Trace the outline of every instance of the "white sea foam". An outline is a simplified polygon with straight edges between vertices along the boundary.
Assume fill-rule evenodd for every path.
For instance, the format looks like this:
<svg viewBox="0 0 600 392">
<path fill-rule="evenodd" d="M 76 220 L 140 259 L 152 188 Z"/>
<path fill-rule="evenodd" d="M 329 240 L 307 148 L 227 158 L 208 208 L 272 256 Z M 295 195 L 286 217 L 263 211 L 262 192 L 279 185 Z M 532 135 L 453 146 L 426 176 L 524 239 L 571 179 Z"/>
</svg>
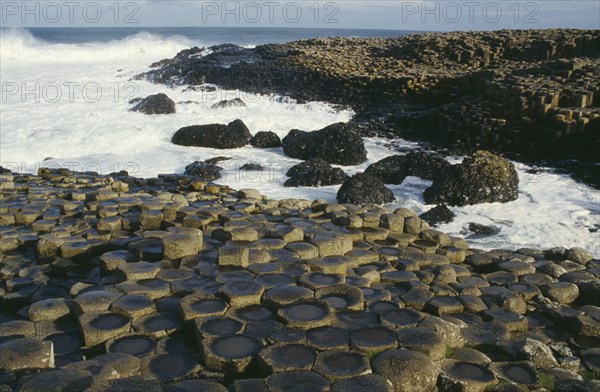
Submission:
<svg viewBox="0 0 600 392">
<path fill-rule="evenodd" d="M 132 81 L 133 76 L 148 69 L 149 63 L 174 56 L 180 49 L 203 44 L 183 37 L 164 37 L 143 33 L 118 41 L 82 44 L 51 44 L 35 38 L 25 30 L 3 32 L 0 52 L 2 88 L 0 147 L 0 164 L 13 170 L 33 172 L 40 166 L 69 166 L 77 170 L 91 170 L 106 173 L 124 169 L 137 176 L 155 176 L 160 173 L 182 172 L 188 163 L 218 156 L 233 158 L 220 164 L 226 169 L 221 182 L 236 188 L 253 187 L 274 198 L 323 198 L 334 201 L 338 187 L 308 188 L 283 188 L 286 169 L 300 161 L 284 156 L 281 149 L 258 149 L 247 147 L 231 150 L 221 150 L 175 146 L 169 140 L 179 127 L 197 124 L 224 123 L 241 118 L 253 132 L 272 131 L 283 137 L 291 129 L 315 130 L 336 122 L 349 120 L 353 113 L 348 110 L 338 110 L 326 103 L 314 102 L 299 104 L 292 99 L 220 90 L 211 93 L 187 90 L 183 87 L 172 88 L 143 81 Z M 504 204 L 496 203 L 451 209 L 457 214 L 455 221 L 440 228 L 452 234 L 464 236 L 469 222 L 491 225 L 501 229 L 497 236 L 480 239 L 468 239 L 475 245 L 486 248 L 580 246 L 592 250 L 596 257 L 600 257 L 600 235 L 587 230 L 600 224 L 600 202 L 598 192 L 563 175 L 544 173 L 531 176 L 524 165 L 518 165 L 521 182 L 519 200 Z M 164 92 L 177 102 L 177 114 L 152 116 L 130 112 L 129 98 Z M 399 201 L 390 207 L 407 206 L 420 213 L 432 207 L 424 204 L 422 192 L 431 182 L 410 177 L 401 185 L 391 187 Z M 382 139 L 365 139 L 369 160 L 359 166 L 343 168 L 349 174 L 361 172 L 370 164 L 393 153 Z M 240 97 L 248 106 L 222 109 L 210 109 L 215 102 Z M 267 169 L 262 172 L 238 171 L 244 163 L 259 163 Z M 400 141 L 408 147 L 417 147 L 412 143 Z"/>
</svg>

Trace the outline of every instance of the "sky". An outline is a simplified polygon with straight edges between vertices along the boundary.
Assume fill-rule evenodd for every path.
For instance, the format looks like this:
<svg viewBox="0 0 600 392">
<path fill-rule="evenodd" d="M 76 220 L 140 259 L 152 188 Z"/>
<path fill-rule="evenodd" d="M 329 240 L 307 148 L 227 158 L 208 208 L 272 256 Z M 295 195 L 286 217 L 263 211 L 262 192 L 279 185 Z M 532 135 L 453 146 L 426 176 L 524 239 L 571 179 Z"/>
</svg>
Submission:
<svg viewBox="0 0 600 392">
<path fill-rule="evenodd" d="M 600 0 L 550 0 L 528 1 L 503 0 L 457 1 L 411 1 L 389 0 L 358 1 L 350 0 L 327 1 L 313 0 L 279 1 L 269 0 L 245 1 L 153 0 L 97 0 L 93 1 L 63 0 L 0 0 L 0 19 L 2 27 L 164 27 L 168 26 L 213 27 L 278 27 L 301 28 L 339 28 L 435 31 L 519 29 L 563 27 L 600 29 Z"/>
</svg>

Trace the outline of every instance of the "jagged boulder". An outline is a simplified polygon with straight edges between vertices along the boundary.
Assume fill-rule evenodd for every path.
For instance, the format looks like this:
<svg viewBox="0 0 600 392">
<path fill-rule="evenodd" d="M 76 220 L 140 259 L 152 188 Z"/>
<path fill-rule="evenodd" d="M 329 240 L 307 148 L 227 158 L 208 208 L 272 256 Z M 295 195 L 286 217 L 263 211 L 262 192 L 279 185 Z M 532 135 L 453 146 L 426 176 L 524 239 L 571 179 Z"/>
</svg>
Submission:
<svg viewBox="0 0 600 392">
<path fill-rule="evenodd" d="M 344 181 L 337 194 L 337 199 L 339 203 L 364 204 L 381 204 L 394 202 L 395 198 L 393 192 L 385 187 L 384 183 L 377 177 L 365 173 L 361 173 L 353 176 Z"/>
<path fill-rule="evenodd" d="M 365 171 L 365 173 L 378 176 L 384 183 L 391 184 L 401 184 L 408 175 L 430 180 L 435 180 L 450 164 L 445 159 L 438 155 L 422 151 L 415 151 L 404 155 L 396 155 L 385 158 L 369 166 Z"/>
<path fill-rule="evenodd" d="M 292 129 L 282 141 L 284 153 L 290 157 L 305 160 L 313 158 L 320 158 L 332 164 L 347 165 L 356 165 L 365 161 L 367 156 L 367 152 L 364 146 L 364 142 L 356 130 L 356 125 L 345 123 L 336 123 L 317 131 L 307 132 Z"/>
<path fill-rule="evenodd" d="M 419 218 L 426 221 L 429 224 L 433 226 L 437 225 L 441 223 L 449 223 L 454 219 L 455 215 L 447 206 L 442 204 L 435 207 L 419 215 Z"/>
<path fill-rule="evenodd" d="M 253 147 L 262 148 L 270 148 L 281 147 L 282 143 L 278 135 L 273 132 L 267 131 L 262 131 L 255 134 L 250 141 L 250 143 Z"/>
<path fill-rule="evenodd" d="M 246 107 L 246 104 L 239 98 L 233 98 L 235 99 L 227 100 L 223 100 L 216 103 L 211 106 L 211 109 L 216 109 L 234 107 Z"/>
<path fill-rule="evenodd" d="M 477 151 L 476 153 L 465 158 L 461 164 L 449 166 L 433 183 L 431 187 L 427 188 L 424 193 L 425 200 L 428 204 L 443 203 L 454 206 L 462 206 L 490 202 L 508 202 L 518 199 L 518 174 L 513 164 L 505 159 L 486 151 Z"/>
<path fill-rule="evenodd" d="M 395 155 L 384 158 L 377 162 L 370 165 L 365 171 L 366 174 L 377 176 L 382 181 L 387 184 L 401 184 L 404 180 L 406 176 L 405 171 L 405 156 L 399 155 Z"/>
<path fill-rule="evenodd" d="M 160 94 L 151 95 L 145 98 L 141 99 L 134 100 L 135 106 L 129 110 L 139 112 L 150 115 L 151 114 L 172 114 L 176 112 L 175 102 L 171 99 L 164 93 L 158 93 Z"/>
<path fill-rule="evenodd" d="M 239 119 L 231 122 L 227 125 L 219 124 L 195 125 L 182 128 L 177 131 L 172 138 L 172 142 L 177 145 L 203 147 L 222 149 L 240 148 L 248 144 L 252 136 L 243 121 Z"/>
<path fill-rule="evenodd" d="M 347 176 L 342 169 L 333 167 L 323 159 L 315 158 L 294 166 L 287 171 L 286 175 L 290 177 L 285 183 L 284 186 L 289 187 L 297 187 L 301 186 L 314 187 L 334 185 L 343 183 Z"/>
<path fill-rule="evenodd" d="M 198 161 L 196 161 L 186 166 L 185 170 L 185 174 L 194 176 L 198 177 L 203 181 L 209 182 L 217 179 L 221 177 L 223 168 L 210 163 Z"/>
</svg>

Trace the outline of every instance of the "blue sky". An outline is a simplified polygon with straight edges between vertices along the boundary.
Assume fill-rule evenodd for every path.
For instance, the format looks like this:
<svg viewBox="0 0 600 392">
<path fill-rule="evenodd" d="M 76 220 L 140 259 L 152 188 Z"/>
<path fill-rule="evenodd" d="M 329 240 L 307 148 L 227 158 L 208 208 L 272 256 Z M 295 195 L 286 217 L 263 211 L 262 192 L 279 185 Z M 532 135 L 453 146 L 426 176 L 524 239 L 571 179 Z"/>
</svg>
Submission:
<svg viewBox="0 0 600 392">
<path fill-rule="evenodd" d="M 246 1 L 154 0 L 129 1 L 105 0 L 85 1 L 71 0 L 13 0 L 1 0 L 0 8 L 2 27 L 88 27 L 93 26 L 138 27 L 143 26 L 252 27 L 351 28 L 437 31 L 460 30 L 483 30 L 563 27 L 600 29 L 600 0 L 550 0 L 528 1 L 501 0 L 459 1 L 404 1 L 394 0 L 354 1 L 350 0 L 328 1 L 311 0 L 281 1 L 268 0 Z"/>
</svg>

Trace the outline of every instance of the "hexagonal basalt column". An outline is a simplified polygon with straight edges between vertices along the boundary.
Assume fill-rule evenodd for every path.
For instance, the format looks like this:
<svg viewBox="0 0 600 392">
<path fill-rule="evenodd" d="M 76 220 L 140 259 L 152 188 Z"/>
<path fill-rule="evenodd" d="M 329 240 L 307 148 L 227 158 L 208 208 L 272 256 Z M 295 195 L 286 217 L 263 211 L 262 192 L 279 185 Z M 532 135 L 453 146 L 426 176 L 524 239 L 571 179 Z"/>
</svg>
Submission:
<svg viewBox="0 0 600 392">
<path fill-rule="evenodd" d="M 441 363 L 441 374 L 440 383 L 450 389 L 458 388 L 465 391 L 482 391 L 498 383 L 494 373 L 486 366 L 474 363 L 464 362 L 453 360 L 446 360 Z"/>
<path fill-rule="evenodd" d="M 314 371 L 318 372 L 333 381 L 362 375 L 370 373 L 371 371 L 368 359 L 364 354 L 358 352 L 342 350 L 330 350 L 319 353 L 314 365 Z"/>
<path fill-rule="evenodd" d="M 128 318 L 115 313 L 108 312 L 106 313 L 84 313 L 79 317 L 79 321 L 83 335 L 86 347 L 91 347 L 103 343 L 112 338 L 119 335 L 124 334 L 129 332 L 131 328 L 131 319 Z"/>
<path fill-rule="evenodd" d="M 28 338 L 19 338 L 5 341 L 0 344 L 0 369 L 10 372 L 21 369 L 32 368 L 49 368 L 54 367 L 54 358 L 53 343 L 48 341 Z"/>
<path fill-rule="evenodd" d="M 133 327 L 136 332 L 143 333 L 156 338 L 160 338 L 171 334 L 177 331 L 182 330 L 182 326 L 176 315 L 169 313 L 158 313 L 145 316 L 133 321 Z"/>
<path fill-rule="evenodd" d="M 109 353 L 123 353 L 139 357 L 154 353 L 156 346 L 156 341 L 152 337 L 142 334 L 128 334 L 114 338 L 106 342 L 106 351 Z"/>
<path fill-rule="evenodd" d="M 264 287 L 261 285 L 251 281 L 236 280 L 225 283 L 219 290 L 222 295 L 226 298 L 231 307 L 237 307 L 237 308 L 260 303 L 262 295 L 264 291 Z"/>
<path fill-rule="evenodd" d="M 241 333 L 245 327 L 245 324 L 235 319 L 228 317 L 221 316 L 219 317 L 214 317 L 206 319 L 202 318 L 198 318 L 194 320 L 195 326 L 195 331 L 199 341 L 204 338 L 210 338 L 235 335 Z"/>
<path fill-rule="evenodd" d="M 215 297 L 205 295 L 191 294 L 179 300 L 179 311 L 183 320 L 186 321 L 201 317 L 203 318 L 223 315 L 229 307 L 225 301 Z"/>
<path fill-rule="evenodd" d="M 288 372 L 276 373 L 270 376 L 265 380 L 270 392 L 304 392 L 308 391 L 315 392 L 326 392 L 330 390 L 330 383 L 326 378 L 314 372 L 304 371 L 294 371 Z"/>
<path fill-rule="evenodd" d="M 133 294 L 131 295 L 126 295 L 120 298 L 111 305 L 110 310 L 125 317 L 135 318 L 147 315 L 156 312 L 155 303 L 145 295 L 141 294 Z"/>
<path fill-rule="evenodd" d="M 252 359 L 262 348 L 264 344 L 260 340 L 243 335 L 236 335 L 222 337 L 205 339 L 202 343 L 202 357 L 207 367 L 213 370 L 225 372 L 227 374 L 238 374 L 244 372 L 250 363 Z"/>
<path fill-rule="evenodd" d="M 280 372 L 299 370 L 310 370 L 317 356 L 316 350 L 309 346 L 302 344 L 277 344 L 265 348 L 260 351 L 258 355 L 260 369 L 263 374 L 270 374 Z"/>
<path fill-rule="evenodd" d="M 350 340 L 350 347 L 360 352 L 369 353 L 379 352 L 391 349 L 397 348 L 398 343 L 395 331 L 389 328 L 381 326 L 372 326 L 358 329 L 351 331 Z"/>
<path fill-rule="evenodd" d="M 348 349 L 350 335 L 348 329 L 332 326 L 325 326 L 311 329 L 306 332 L 306 337 L 307 343 L 319 350 L 340 349 Z"/>
<path fill-rule="evenodd" d="M 270 289 L 265 292 L 263 296 L 263 302 L 267 305 L 274 307 L 282 307 L 303 299 L 311 298 L 314 296 L 314 292 L 306 287 L 298 286 L 282 286 Z"/>
<path fill-rule="evenodd" d="M 308 329 L 326 325 L 330 323 L 332 315 L 332 311 L 330 305 L 324 301 L 316 299 L 299 300 L 297 302 L 286 306 L 278 311 L 279 316 L 285 320 L 286 324 L 290 327 L 294 327 L 304 329 Z"/>
<path fill-rule="evenodd" d="M 364 308 L 363 292 L 358 288 L 348 284 L 338 284 L 319 288 L 315 292 L 315 297 L 324 300 L 329 303 L 330 306 L 335 309 L 340 309 L 359 310 Z"/>
</svg>

